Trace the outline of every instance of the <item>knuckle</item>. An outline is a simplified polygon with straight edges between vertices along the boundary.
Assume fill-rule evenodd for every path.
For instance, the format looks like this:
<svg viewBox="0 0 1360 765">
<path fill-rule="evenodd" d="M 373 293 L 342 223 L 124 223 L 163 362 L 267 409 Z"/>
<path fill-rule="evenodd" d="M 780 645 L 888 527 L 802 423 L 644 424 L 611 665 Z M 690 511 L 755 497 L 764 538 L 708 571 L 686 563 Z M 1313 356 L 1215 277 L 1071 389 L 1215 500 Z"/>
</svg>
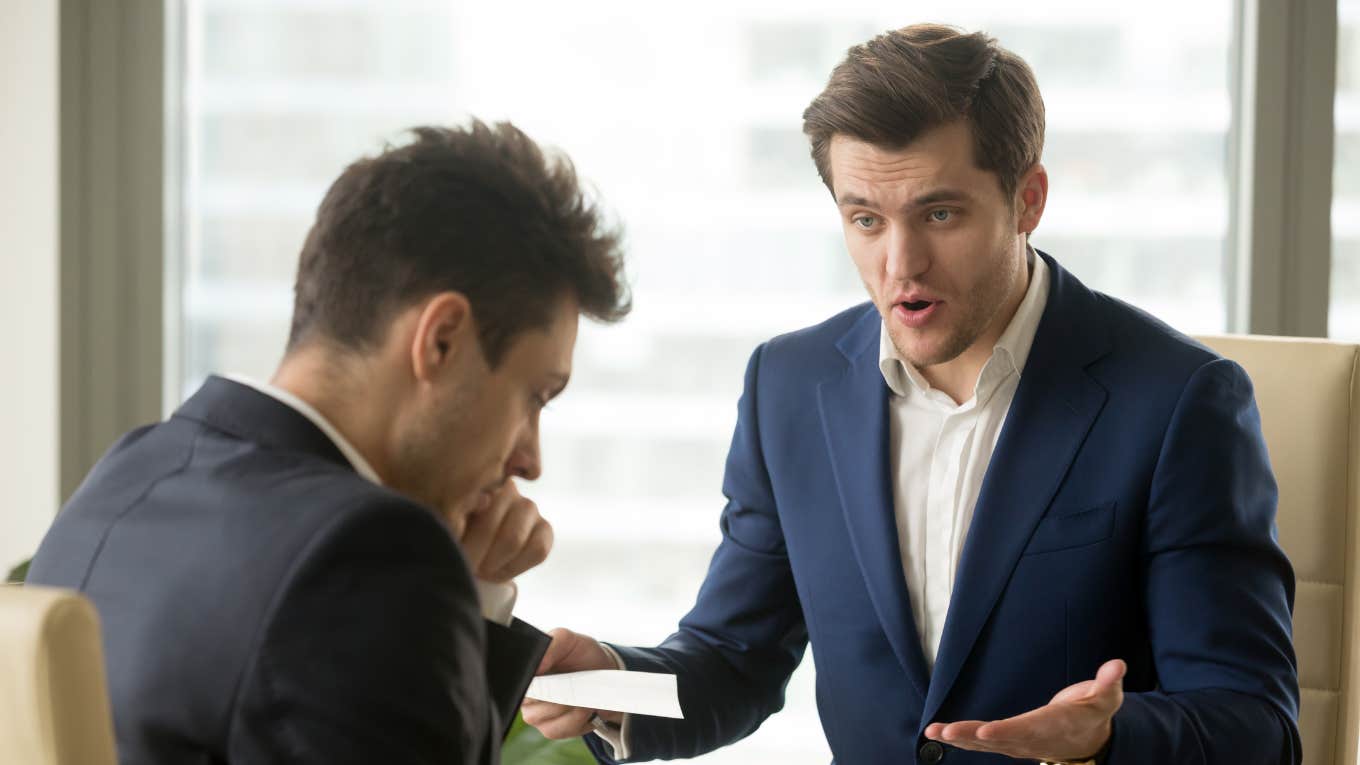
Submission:
<svg viewBox="0 0 1360 765">
<path fill-rule="evenodd" d="M 545 562 L 549 555 L 550 550 L 546 548 L 536 548 L 528 559 L 526 569 L 535 567 Z"/>
</svg>

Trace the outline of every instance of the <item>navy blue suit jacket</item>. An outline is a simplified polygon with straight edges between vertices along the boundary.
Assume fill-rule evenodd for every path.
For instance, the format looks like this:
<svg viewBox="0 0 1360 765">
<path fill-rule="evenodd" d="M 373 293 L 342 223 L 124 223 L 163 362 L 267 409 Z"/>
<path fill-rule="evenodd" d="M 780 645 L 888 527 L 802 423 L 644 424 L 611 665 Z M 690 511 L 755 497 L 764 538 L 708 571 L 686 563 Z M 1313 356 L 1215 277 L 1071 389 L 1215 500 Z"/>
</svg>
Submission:
<svg viewBox="0 0 1360 765">
<path fill-rule="evenodd" d="M 546 645 L 542 633 L 484 623 L 470 573 L 451 535 L 429 509 L 360 477 L 330 439 L 299 412 L 249 387 L 214 376 L 167 421 L 129 433 L 100 461 L 54 522 L 30 568 L 29 582 L 78 589 L 92 599 L 100 617 L 119 758 L 122 763 L 426 763 L 495 763 L 505 714 L 512 714 Z"/>
<path fill-rule="evenodd" d="M 723 537 L 693 609 L 659 648 L 617 648 L 630 669 L 678 673 L 684 721 L 634 716 L 630 741 L 635 759 L 690 757 L 743 738 L 782 706 L 784 687 L 810 639 L 817 665 L 817 701 L 825 733 L 837 761 L 849 765 L 922 761 L 923 729 L 933 721 L 1002 719 L 1044 705 L 1061 688 L 1092 677 L 1106 659 L 1127 660 L 1126 699 L 1115 719 L 1110 764 L 1286 765 L 1300 762 L 1297 673 L 1291 638 L 1293 571 L 1275 539 L 1276 490 L 1248 377 L 1240 367 L 1123 303 L 1088 289 L 1044 254 L 1052 272 L 1050 296 L 981 491 L 962 555 L 935 669 L 928 672 L 913 621 L 897 538 L 889 465 L 888 390 L 878 367 L 880 316 L 866 303 L 814 327 L 771 340 L 751 357 L 724 480 Z M 1004 757 L 947 748 L 944 763 L 977 765 L 1011 762 Z M 602 761 L 607 750 L 591 735 L 586 740 Z"/>
</svg>

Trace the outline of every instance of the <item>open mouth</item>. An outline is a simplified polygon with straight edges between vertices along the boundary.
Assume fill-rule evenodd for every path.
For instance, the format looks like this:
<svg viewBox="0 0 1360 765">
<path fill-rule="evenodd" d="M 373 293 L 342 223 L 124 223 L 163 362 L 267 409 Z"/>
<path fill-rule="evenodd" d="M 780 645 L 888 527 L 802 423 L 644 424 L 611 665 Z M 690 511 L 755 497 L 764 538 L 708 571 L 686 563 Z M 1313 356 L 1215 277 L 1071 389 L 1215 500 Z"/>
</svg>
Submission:
<svg viewBox="0 0 1360 765">
<path fill-rule="evenodd" d="M 916 329 L 923 329 L 934 320 L 940 309 L 941 301 L 928 300 L 901 301 L 894 306 L 893 313 L 904 326 Z"/>
</svg>

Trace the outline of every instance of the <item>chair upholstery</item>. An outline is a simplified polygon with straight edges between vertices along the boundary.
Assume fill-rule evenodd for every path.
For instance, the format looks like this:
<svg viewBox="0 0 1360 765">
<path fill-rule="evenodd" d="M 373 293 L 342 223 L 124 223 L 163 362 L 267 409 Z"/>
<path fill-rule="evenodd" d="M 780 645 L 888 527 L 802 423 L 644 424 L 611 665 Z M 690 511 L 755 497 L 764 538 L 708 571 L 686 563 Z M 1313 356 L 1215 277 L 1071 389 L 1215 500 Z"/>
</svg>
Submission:
<svg viewBox="0 0 1360 765">
<path fill-rule="evenodd" d="M 1206 345 L 1243 366 L 1253 381 L 1267 444 L 1280 492 L 1277 524 L 1280 541 L 1295 569 L 1297 588 L 1293 622 L 1301 691 L 1300 729 L 1303 737 L 1305 762 L 1323 765 L 1356 765 L 1360 718 L 1360 587 L 1357 582 L 1357 558 L 1360 554 L 1360 389 L 1357 385 L 1357 356 L 1360 346 L 1310 339 L 1233 336 L 1200 338 Z"/>
<path fill-rule="evenodd" d="M 89 601 L 74 591 L 3 584 L 0 588 L 0 762 L 30 765 L 113 765 L 117 762 L 97 615 Z"/>
</svg>

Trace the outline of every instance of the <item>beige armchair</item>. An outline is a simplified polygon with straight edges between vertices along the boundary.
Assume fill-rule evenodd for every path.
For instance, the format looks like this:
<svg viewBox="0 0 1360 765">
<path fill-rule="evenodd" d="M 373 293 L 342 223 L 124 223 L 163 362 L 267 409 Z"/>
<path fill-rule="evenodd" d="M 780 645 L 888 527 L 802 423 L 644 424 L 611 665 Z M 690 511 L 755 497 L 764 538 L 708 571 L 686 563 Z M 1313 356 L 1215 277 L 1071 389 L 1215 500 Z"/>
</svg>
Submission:
<svg viewBox="0 0 1360 765">
<path fill-rule="evenodd" d="M 0 762 L 33 765 L 116 765 L 116 756 L 97 615 L 87 599 L 75 592 L 48 588 L 0 585 Z"/>
<path fill-rule="evenodd" d="M 1360 556 L 1360 371 L 1357 356 L 1360 346 L 1319 340 L 1236 336 L 1199 338 L 1214 350 L 1242 365 L 1252 379 L 1280 495 L 1278 522 L 1280 540 L 1294 567 L 1298 583 L 1293 624 L 1302 693 L 1300 723 L 1306 763 L 1321 765 L 1357 765 L 1360 728 L 1360 589 L 1356 559 Z"/>
</svg>

